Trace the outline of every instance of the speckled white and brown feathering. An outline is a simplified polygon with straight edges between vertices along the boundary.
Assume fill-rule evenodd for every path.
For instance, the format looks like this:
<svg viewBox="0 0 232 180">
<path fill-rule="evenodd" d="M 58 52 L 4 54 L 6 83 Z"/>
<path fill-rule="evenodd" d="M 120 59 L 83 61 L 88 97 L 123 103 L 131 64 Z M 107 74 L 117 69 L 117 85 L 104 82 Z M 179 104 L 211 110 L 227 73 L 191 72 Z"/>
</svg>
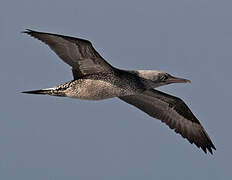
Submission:
<svg viewBox="0 0 232 180">
<path fill-rule="evenodd" d="M 39 32 L 31 30 L 28 30 L 24 32 L 40 40 L 45 43 L 65 62 L 71 66 L 74 78 L 74 80 L 65 83 L 51 88 L 31 91 L 26 91 L 23 93 L 36 94 L 45 94 L 55 96 L 63 96 L 82 99 L 95 100 L 99 100 L 109 98 L 118 97 L 122 100 L 138 108 L 154 118 L 158 119 L 167 124 L 170 128 L 175 130 L 175 132 L 180 134 L 191 143 L 193 143 L 207 154 L 207 150 L 212 154 L 212 149 L 216 149 L 206 132 L 198 120 L 187 106 L 181 99 L 153 89 L 153 88 L 173 83 L 185 83 L 190 81 L 185 79 L 174 77 L 167 73 L 159 71 L 147 70 L 135 70 L 131 71 L 127 70 L 121 70 L 114 67 L 104 60 L 88 40 L 50 33 Z"/>
</svg>

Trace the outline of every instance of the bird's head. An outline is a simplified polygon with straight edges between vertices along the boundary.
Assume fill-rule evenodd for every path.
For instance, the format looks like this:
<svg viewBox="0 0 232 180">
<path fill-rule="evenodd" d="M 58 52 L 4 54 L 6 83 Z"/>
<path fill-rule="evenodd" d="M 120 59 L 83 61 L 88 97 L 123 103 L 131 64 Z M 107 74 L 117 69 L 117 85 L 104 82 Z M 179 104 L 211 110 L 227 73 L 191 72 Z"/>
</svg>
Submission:
<svg viewBox="0 0 232 180">
<path fill-rule="evenodd" d="M 146 80 L 147 80 L 148 84 L 154 88 L 165 85 L 173 83 L 190 83 L 190 80 L 185 79 L 181 78 L 175 77 L 167 73 L 162 71 L 146 70 L 138 70 L 137 72 L 138 76 Z"/>
</svg>

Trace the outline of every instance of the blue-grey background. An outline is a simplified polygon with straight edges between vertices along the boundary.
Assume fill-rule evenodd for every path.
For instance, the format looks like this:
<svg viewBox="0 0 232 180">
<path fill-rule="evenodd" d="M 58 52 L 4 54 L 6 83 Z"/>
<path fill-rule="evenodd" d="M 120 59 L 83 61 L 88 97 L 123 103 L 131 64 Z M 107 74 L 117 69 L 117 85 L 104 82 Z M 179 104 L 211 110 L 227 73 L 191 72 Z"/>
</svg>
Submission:
<svg viewBox="0 0 232 180">
<path fill-rule="evenodd" d="M 67 1 L 60 0 L 54 1 L 42 0 L 38 1 L 22 0 L 18 1 L 9 0 L 0 2 L 0 53 L 0 80 L 1 84 L 0 107 L 0 179 L 9 180 L 64 180 L 82 179 L 87 180 L 120 180 L 183 179 L 210 179 L 214 180 L 231 178 L 231 153 L 232 149 L 231 136 L 231 101 L 232 35 L 232 1 L 222 0 L 167 0 L 145 1 L 136 0 L 132 1 L 119 0 L 115 1 L 103 0 L 93 1 L 87 0 L 79 1 L 75 0 Z M 80 37 L 91 40 L 96 48 L 104 58 L 117 67 L 128 69 L 152 69 L 163 70 L 174 75 L 190 79 L 192 84 L 177 84 L 159 88 L 164 91 L 183 98 L 202 123 L 217 147 L 217 151 L 212 155 L 206 154 L 177 135 L 164 124 L 116 98 L 97 102 L 55 97 L 20 94 L 21 91 L 50 87 L 72 79 L 70 67 L 64 63 L 44 44 L 20 32 L 27 28 Z"/>
</svg>

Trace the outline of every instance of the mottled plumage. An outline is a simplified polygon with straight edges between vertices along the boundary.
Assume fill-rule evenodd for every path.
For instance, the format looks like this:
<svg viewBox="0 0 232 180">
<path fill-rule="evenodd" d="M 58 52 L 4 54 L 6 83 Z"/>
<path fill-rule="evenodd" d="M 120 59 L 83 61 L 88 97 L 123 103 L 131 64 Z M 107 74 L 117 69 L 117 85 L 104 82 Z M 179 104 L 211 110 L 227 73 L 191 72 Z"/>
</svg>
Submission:
<svg viewBox="0 0 232 180">
<path fill-rule="evenodd" d="M 159 71 L 147 70 L 122 70 L 114 67 L 104 60 L 88 40 L 60 35 L 29 30 L 23 32 L 40 40 L 48 45 L 61 59 L 72 67 L 73 76 L 73 80 L 51 88 L 24 92 L 24 93 L 37 94 L 45 94 L 55 96 L 63 96 L 82 99 L 95 100 L 99 100 L 109 98 L 118 97 L 122 100 L 138 108 L 153 117 L 159 119 L 166 124 L 177 133 L 181 134 L 185 138 L 191 143 L 193 143 L 200 148 L 206 153 L 208 151 L 213 154 L 212 149 L 216 149 L 206 132 L 198 120 L 187 106 L 181 99 L 153 89 L 153 88 L 173 83 L 185 83 L 190 81 L 185 79 L 174 77 L 167 73 Z"/>
</svg>

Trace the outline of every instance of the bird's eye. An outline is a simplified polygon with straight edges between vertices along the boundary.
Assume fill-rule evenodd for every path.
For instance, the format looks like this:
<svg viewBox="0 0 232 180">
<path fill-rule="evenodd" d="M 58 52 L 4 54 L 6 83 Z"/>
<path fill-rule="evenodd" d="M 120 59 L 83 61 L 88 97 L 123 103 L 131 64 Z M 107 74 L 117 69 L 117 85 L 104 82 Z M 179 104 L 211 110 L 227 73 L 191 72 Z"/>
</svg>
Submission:
<svg viewBox="0 0 232 180">
<path fill-rule="evenodd" d="M 164 81 L 166 81 L 168 79 L 168 75 L 166 74 L 162 76 L 161 75 L 161 80 Z"/>
</svg>

